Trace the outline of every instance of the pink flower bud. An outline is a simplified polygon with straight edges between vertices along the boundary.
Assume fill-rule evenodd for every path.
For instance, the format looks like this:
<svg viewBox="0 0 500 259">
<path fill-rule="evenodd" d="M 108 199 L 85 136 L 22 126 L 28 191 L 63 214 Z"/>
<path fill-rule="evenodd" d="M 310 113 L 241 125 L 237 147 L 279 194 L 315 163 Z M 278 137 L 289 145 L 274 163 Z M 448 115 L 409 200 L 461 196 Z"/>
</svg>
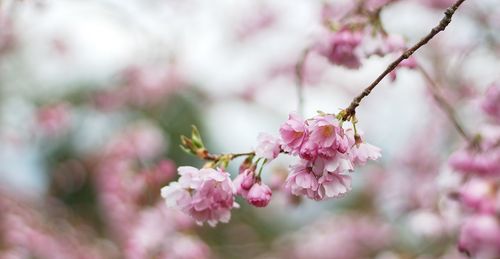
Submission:
<svg viewBox="0 0 500 259">
<path fill-rule="evenodd" d="M 245 198 L 246 198 L 249 191 L 251 189 L 255 182 L 255 176 L 254 171 L 250 169 L 246 169 L 243 173 L 239 174 L 233 181 L 233 183 L 236 189 L 236 194 L 240 195 Z"/>
<path fill-rule="evenodd" d="M 266 185 L 260 182 L 256 182 L 252 187 L 248 193 L 247 197 L 247 201 L 251 204 L 257 207 L 264 207 L 268 205 L 270 201 L 272 194 L 272 192 L 270 188 Z"/>
</svg>

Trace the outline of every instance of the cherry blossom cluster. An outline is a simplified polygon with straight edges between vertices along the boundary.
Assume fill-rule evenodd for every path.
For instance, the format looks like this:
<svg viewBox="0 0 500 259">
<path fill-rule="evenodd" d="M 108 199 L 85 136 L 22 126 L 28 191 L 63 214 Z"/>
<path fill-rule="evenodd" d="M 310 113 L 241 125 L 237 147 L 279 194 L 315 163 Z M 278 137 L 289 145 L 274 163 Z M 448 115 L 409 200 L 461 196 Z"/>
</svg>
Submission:
<svg viewBox="0 0 500 259">
<path fill-rule="evenodd" d="M 272 189 L 262 181 L 261 175 L 263 167 L 282 153 L 297 157 L 299 161 L 290 167 L 289 173 L 284 183 L 284 190 L 296 196 L 304 196 L 314 200 L 319 200 L 341 197 L 351 190 L 351 174 L 356 166 L 362 166 L 369 160 L 375 160 L 380 157 L 380 149 L 363 141 L 362 137 L 357 131 L 354 118 L 352 122 L 353 128 L 342 128 L 343 122 L 334 115 L 320 112 L 318 116 L 305 120 L 295 114 L 291 114 L 279 129 L 280 138 L 262 132 L 258 137 L 258 143 L 254 152 L 238 154 L 231 154 L 213 155 L 206 150 L 198 131 L 195 127 L 190 138 L 182 137 L 183 147 L 185 151 L 208 161 L 202 169 L 186 166 L 178 167 L 180 178 L 162 189 L 161 193 L 169 207 L 178 209 L 192 216 L 199 225 L 206 221 L 210 226 L 214 226 L 219 222 L 229 222 L 231 209 L 239 206 L 235 201 L 235 196 L 240 195 L 250 204 L 257 207 L 264 207 L 268 205 L 272 196 Z M 241 156 L 246 156 L 235 179 L 231 180 L 230 175 L 225 169 L 232 159 Z"/>
<path fill-rule="evenodd" d="M 380 149 L 364 142 L 359 135 L 355 134 L 353 129 L 344 130 L 334 115 L 324 114 L 305 121 L 295 115 L 291 115 L 280 129 L 281 140 L 284 151 L 300 158 L 299 162 L 291 167 L 289 175 L 286 180 L 285 185 L 286 190 L 296 195 L 304 195 L 311 199 L 320 200 L 327 198 L 335 198 L 346 194 L 351 188 L 351 178 L 348 174 L 353 171 L 355 166 L 363 165 L 369 160 L 374 160 L 380 157 Z"/>
<path fill-rule="evenodd" d="M 500 99 L 500 88 L 499 84 L 493 84 L 488 89 L 481 105 L 483 110 L 491 119 L 492 123 L 488 125 L 465 147 L 455 152 L 450 158 L 450 164 L 453 169 L 463 174 L 464 182 L 458 189 L 458 199 L 465 212 L 465 216 L 460 230 L 459 249 L 469 255 L 479 258 L 496 258 L 500 252 L 500 171 L 500 127 L 499 123 Z"/>
<path fill-rule="evenodd" d="M 349 69 L 357 69 L 361 67 L 363 59 L 374 55 L 379 56 L 384 56 L 390 54 L 395 54 L 400 55 L 407 47 L 404 39 L 401 35 L 387 33 L 383 27 L 380 16 L 380 11 L 384 6 L 396 1 L 386 0 L 376 0 L 372 1 L 349 1 L 324 4 L 322 12 L 322 21 L 324 25 L 324 32 L 312 49 L 327 59 L 331 64 L 342 66 Z M 412 69 L 416 67 L 416 63 L 415 58 L 411 57 L 403 62 L 397 67 L 402 67 Z M 396 78 L 396 72 L 394 69 L 389 76 L 393 82 Z"/>
</svg>

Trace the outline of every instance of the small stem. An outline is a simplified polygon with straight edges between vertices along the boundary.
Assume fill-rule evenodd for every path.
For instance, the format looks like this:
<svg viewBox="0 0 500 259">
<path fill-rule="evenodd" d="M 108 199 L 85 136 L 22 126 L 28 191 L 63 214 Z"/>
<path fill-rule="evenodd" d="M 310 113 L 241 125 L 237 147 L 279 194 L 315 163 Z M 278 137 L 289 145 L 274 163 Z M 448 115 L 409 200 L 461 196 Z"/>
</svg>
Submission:
<svg viewBox="0 0 500 259">
<path fill-rule="evenodd" d="M 418 65 L 417 68 L 421 73 L 428 83 L 429 89 L 434 99 L 438 105 L 445 113 L 448 118 L 452 123 L 459 133 L 467 142 L 471 143 L 472 139 L 465 129 L 459 121 L 457 117 L 454 109 L 447 101 L 442 95 L 440 89 L 438 85 L 426 71 L 422 66 Z"/>
<path fill-rule="evenodd" d="M 355 111 L 358 106 L 363 98 L 369 95 L 374 88 L 379 84 L 381 80 L 398 66 L 403 60 L 407 59 L 412 56 L 415 51 L 426 44 L 436 35 L 440 32 L 445 30 L 445 29 L 451 21 L 452 16 L 458 8 L 465 0 L 458 0 L 445 11 L 445 16 L 441 20 L 438 25 L 433 28 L 429 33 L 418 42 L 410 48 L 405 51 L 383 71 L 363 92 L 353 99 L 348 108 L 346 108 L 342 118 L 344 120 L 349 120 L 349 118 L 355 115 Z"/>
<path fill-rule="evenodd" d="M 295 68 L 296 86 L 297 90 L 298 106 L 297 108 L 300 115 L 303 115 L 304 103 L 304 88 L 304 67 L 305 61 L 310 50 L 308 48 L 303 51 L 303 53 L 300 59 L 296 65 Z"/>
<path fill-rule="evenodd" d="M 230 154 L 230 155 L 232 159 L 243 156 L 246 156 L 255 155 L 255 152 L 251 151 L 253 152 L 239 153 Z"/>
<path fill-rule="evenodd" d="M 356 125 L 357 121 L 355 117 L 354 116 L 351 118 L 351 122 L 353 126 L 354 131 L 354 135 L 356 136 L 358 135 Z"/>
<path fill-rule="evenodd" d="M 267 163 L 267 159 L 264 159 L 261 165 L 257 175 L 258 176 L 256 176 L 259 180 L 261 176 L 261 174 L 263 170 L 264 165 Z"/>
</svg>

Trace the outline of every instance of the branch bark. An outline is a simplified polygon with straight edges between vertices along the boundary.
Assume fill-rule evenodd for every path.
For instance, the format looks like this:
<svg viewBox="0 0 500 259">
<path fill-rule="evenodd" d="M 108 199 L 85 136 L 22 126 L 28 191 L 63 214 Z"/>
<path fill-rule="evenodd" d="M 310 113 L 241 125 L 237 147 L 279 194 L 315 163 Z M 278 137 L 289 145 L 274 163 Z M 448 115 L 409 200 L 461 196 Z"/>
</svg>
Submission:
<svg viewBox="0 0 500 259">
<path fill-rule="evenodd" d="M 351 119 L 355 115 L 356 109 L 359 105 L 362 99 L 369 95 L 374 88 L 379 84 L 382 79 L 392 71 L 404 60 L 409 58 L 413 53 L 426 44 L 435 36 L 440 32 L 445 30 L 451 21 L 451 19 L 455 12 L 458 8 L 465 0 L 458 0 L 444 12 L 445 16 L 441 20 L 438 25 L 433 28 L 429 33 L 418 42 L 410 48 L 405 51 L 382 72 L 363 92 L 353 99 L 349 106 L 344 110 L 342 116 L 342 120 L 347 121 Z"/>
</svg>

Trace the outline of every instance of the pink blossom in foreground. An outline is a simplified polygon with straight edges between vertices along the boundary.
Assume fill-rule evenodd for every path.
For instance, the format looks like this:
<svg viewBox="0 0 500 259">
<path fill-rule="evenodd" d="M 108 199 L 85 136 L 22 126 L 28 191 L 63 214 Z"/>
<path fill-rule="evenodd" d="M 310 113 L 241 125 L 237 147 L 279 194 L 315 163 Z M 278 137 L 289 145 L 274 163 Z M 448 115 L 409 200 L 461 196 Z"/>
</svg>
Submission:
<svg viewBox="0 0 500 259">
<path fill-rule="evenodd" d="M 315 165 L 306 160 L 301 160 L 298 164 L 291 166 L 290 171 L 285 183 L 285 189 L 295 195 L 304 195 L 311 199 L 318 200 L 322 200 L 326 198 L 336 198 L 341 196 L 351 190 L 351 177 L 341 172 L 345 167 L 344 163 L 335 161 L 331 164 L 330 160 L 326 165 L 324 160 L 318 159 Z"/>
<path fill-rule="evenodd" d="M 335 116 L 330 114 L 322 114 L 301 123 L 304 125 L 296 125 L 296 128 L 306 128 L 300 133 L 301 144 L 299 148 L 299 155 L 302 160 L 297 164 L 290 167 L 290 172 L 285 182 L 285 189 L 295 195 L 304 195 L 311 199 L 318 200 L 339 197 L 351 190 L 351 177 L 347 174 L 353 171 L 355 165 L 363 165 L 369 160 L 374 160 L 380 158 L 380 149 L 362 141 L 360 136 L 355 137 L 352 129 L 344 130 Z M 297 139 L 292 137 L 299 134 L 290 131 L 286 131 L 287 134 L 281 134 L 288 139 Z M 283 139 L 284 143 L 291 142 Z M 295 119 L 294 123 L 299 123 Z"/>
<path fill-rule="evenodd" d="M 351 161 L 354 165 L 359 166 L 365 165 L 368 160 L 376 160 L 381 157 L 381 149 L 375 146 L 368 143 L 362 141 L 361 135 L 358 140 L 355 139 L 353 130 L 350 129 L 345 132 L 349 139 L 349 144 L 351 148 L 349 152 L 349 157 Z"/>
<path fill-rule="evenodd" d="M 234 200 L 234 187 L 229 177 L 229 173 L 223 171 L 210 168 L 203 168 L 199 170 L 193 167 L 185 166 L 177 168 L 180 176 L 177 182 L 173 182 L 161 189 L 161 195 L 166 201 L 168 207 L 176 208 L 192 216 L 199 225 L 206 221 L 210 226 L 214 226 L 219 222 L 227 223 L 231 215 L 231 209 L 238 206 Z"/>
<path fill-rule="evenodd" d="M 247 198 L 246 198 L 249 203 L 257 207 L 266 207 L 269 203 L 271 199 L 272 193 L 271 189 L 266 185 L 264 183 L 258 182 L 252 186 L 252 187 L 248 193 Z"/>
<path fill-rule="evenodd" d="M 316 116 L 309 125 L 307 131 L 311 133 L 307 139 L 307 143 L 312 147 L 316 147 L 317 151 L 316 153 L 322 157 L 329 158 L 335 156 L 336 152 L 345 153 L 347 148 L 346 143 L 344 144 L 342 141 L 343 135 L 343 131 L 338 122 L 336 118 L 332 115 Z M 313 156 L 308 157 L 315 158 L 314 154 Z"/>
<path fill-rule="evenodd" d="M 279 154 L 281 149 L 280 147 L 280 143 L 279 139 L 269 134 L 265 133 L 260 133 L 258 137 L 258 144 L 255 150 L 256 156 L 264 158 L 270 161 L 277 157 Z"/>
<path fill-rule="evenodd" d="M 483 111 L 496 120 L 500 122 L 500 84 L 492 84 L 487 90 L 485 94 L 484 98 L 481 104 L 481 109 L 482 107 Z"/>
<path fill-rule="evenodd" d="M 295 114 L 290 114 L 288 120 L 281 126 L 279 130 L 281 138 L 283 142 L 282 148 L 286 151 L 294 154 L 298 153 L 306 135 L 307 134 L 303 119 L 299 116 Z"/>
</svg>

